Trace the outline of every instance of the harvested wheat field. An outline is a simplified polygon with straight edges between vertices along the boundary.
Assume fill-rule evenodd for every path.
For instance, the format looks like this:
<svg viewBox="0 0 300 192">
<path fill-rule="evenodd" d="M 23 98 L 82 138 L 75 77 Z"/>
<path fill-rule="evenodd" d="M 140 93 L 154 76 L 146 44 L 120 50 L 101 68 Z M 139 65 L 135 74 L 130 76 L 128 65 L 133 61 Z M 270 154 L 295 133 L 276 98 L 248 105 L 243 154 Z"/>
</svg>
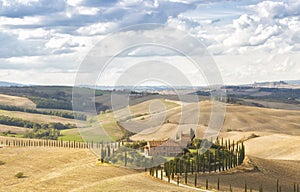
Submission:
<svg viewBox="0 0 300 192">
<path fill-rule="evenodd" d="M 282 192 L 292 192 L 294 187 L 295 182 L 299 184 L 300 172 L 300 161 L 269 160 L 262 159 L 260 158 L 250 157 L 250 164 L 249 161 L 245 164 L 237 167 L 229 171 L 224 173 L 220 173 L 200 174 L 199 179 L 199 186 L 205 186 L 205 180 L 208 179 L 209 183 L 209 188 L 217 189 L 217 185 L 218 177 L 220 182 L 220 191 L 229 191 L 231 185 L 233 192 L 240 192 L 245 191 L 245 184 L 246 182 L 248 191 L 250 191 L 250 187 L 254 191 L 258 192 L 261 185 L 264 192 L 275 192 L 277 187 L 277 179 L 279 179 L 279 183 Z M 194 177 L 189 177 L 189 183 L 194 183 Z"/>
<path fill-rule="evenodd" d="M 226 112 L 221 132 L 226 133 L 234 132 L 234 136 L 244 132 L 257 132 L 273 134 L 279 134 L 296 135 L 300 136 L 300 111 L 292 110 L 272 109 L 228 104 L 226 107 Z M 165 137 L 173 137 L 175 132 L 189 132 L 190 128 L 196 129 L 196 137 L 201 138 L 208 127 L 211 114 L 211 103 L 208 101 L 203 101 L 198 103 L 188 104 L 182 106 L 169 109 L 166 114 L 167 114 L 164 120 L 159 122 L 154 122 L 155 118 L 151 119 L 151 116 L 147 115 L 139 117 L 141 119 L 149 126 L 131 138 L 134 140 L 150 140 L 161 139 L 161 134 Z M 132 120 L 127 120 L 121 124 L 126 127 L 140 126 L 139 122 Z M 156 116 L 160 116 L 160 114 L 155 114 Z M 157 124 L 159 126 L 151 126 Z M 196 125 L 195 122 L 199 122 Z"/>
<path fill-rule="evenodd" d="M 189 190 L 154 179 L 146 175 L 146 173 L 124 168 L 120 168 L 108 165 L 97 165 L 97 158 L 90 150 L 84 149 L 74 149 L 52 148 L 40 147 L 42 148 L 27 148 L 0 148 L 0 161 L 4 163 L 0 167 L 0 191 L 6 192 L 7 191 L 79 191 L 189 191 Z M 19 172 L 24 172 L 24 177 L 19 179 L 14 176 Z"/>
<path fill-rule="evenodd" d="M 23 97 L 13 96 L 8 95 L 0 94 L 0 104 L 3 105 L 9 105 L 21 107 L 28 108 L 35 108 L 36 106 L 32 101 L 27 98 Z"/>
</svg>

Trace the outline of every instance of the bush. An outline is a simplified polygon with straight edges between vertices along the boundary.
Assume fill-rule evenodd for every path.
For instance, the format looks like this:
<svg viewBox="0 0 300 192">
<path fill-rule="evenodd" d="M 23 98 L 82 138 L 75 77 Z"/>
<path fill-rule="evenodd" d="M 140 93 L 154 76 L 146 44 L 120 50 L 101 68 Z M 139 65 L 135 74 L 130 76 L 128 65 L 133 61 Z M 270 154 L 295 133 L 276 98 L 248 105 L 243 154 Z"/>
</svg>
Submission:
<svg viewBox="0 0 300 192">
<path fill-rule="evenodd" d="M 14 176 L 17 178 L 22 178 L 24 176 L 23 172 L 19 172 Z"/>
</svg>

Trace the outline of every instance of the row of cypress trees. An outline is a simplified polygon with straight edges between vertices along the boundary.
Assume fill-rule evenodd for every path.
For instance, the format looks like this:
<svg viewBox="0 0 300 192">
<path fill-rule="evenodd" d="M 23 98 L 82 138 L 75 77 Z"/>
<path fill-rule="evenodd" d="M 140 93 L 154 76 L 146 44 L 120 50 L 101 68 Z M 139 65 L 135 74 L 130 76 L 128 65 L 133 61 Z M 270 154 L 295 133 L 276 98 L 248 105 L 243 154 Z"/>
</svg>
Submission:
<svg viewBox="0 0 300 192">
<path fill-rule="evenodd" d="M 227 170 L 235 167 L 241 164 L 245 157 L 245 147 L 243 143 L 238 143 L 227 141 L 223 145 L 219 145 L 213 150 L 208 150 L 204 153 L 200 153 L 197 149 L 197 153 L 192 153 L 186 154 L 180 157 L 177 157 L 167 162 L 163 166 L 167 176 L 169 175 L 176 174 L 182 175 L 184 173 L 197 173 L 204 172 L 202 173 L 209 172 L 207 173 L 214 172 L 219 172 Z"/>
</svg>

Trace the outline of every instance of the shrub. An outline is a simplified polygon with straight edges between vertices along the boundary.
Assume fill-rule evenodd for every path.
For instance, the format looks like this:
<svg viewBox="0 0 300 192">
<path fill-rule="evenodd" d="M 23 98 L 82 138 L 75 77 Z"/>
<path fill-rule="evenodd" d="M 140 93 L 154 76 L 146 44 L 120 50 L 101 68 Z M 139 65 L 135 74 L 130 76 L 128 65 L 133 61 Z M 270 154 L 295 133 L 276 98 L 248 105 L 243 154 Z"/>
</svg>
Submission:
<svg viewBox="0 0 300 192">
<path fill-rule="evenodd" d="M 14 176 L 17 178 L 22 178 L 24 176 L 23 172 L 19 172 Z"/>
<path fill-rule="evenodd" d="M 253 133 L 247 138 L 250 139 L 255 138 L 260 136 L 254 133 Z"/>
</svg>

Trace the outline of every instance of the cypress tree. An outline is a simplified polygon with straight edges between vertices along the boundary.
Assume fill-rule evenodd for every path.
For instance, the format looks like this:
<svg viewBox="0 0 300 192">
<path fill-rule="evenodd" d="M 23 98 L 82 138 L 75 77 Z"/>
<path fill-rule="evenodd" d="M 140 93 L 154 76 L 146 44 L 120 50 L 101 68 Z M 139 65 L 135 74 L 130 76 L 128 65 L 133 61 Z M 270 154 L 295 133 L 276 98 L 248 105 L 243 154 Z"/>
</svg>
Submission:
<svg viewBox="0 0 300 192">
<path fill-rule="evenodd" d="M 194 186 L 197 187 L 197 179 L 198 175 L 199 174 L 195 173 L 194 178 Z"/>
<path fill-rule="evenodd" d="M 199 160 L 199 156 L 197 153 L 195 156 L 195 170 L 196 168 L 195 172 L 199 173 L 199 162 L 200 164 Z"/>
<path fill-rule="evenodd" d="M 243 161 L 245 157 L 245 148 L 243 143 L 241 143 L 241 148 L 239 153 L 240 153 L 239 161 L 239 165 L 242 164 Z"/>
<path fill-rule="evenodd" d="M 187 172 L 190 172 L 190 158 L 188 158 L 188 160 L 186 162 L 186 166 Z"/>
<path fill-rule="evenodd" d="M 220 160 L 220 164 L 222 161 L 222 171 L 225 171 L 224 165 L 225 163 L 224 156 L 225 156 L 224 152 L 224 148 L 222 148 L 222 153 L 221 158 L 223 159 Z"/>
<path fill-rule="evenodd" d="M 232 168 L 232 154 L 229 150 L 229 168 Z"/>
<path fill-rule="evenodd" d="M 170 161 L 169 161 L 167 165 L 168 165 L 168 175 L 166 172 L 168 179 L 169 184 L 170 182 L 170 178 L 172 173 L 173 175 L 172 170 L 172 165 Z"/>
<path fill-rule="evenodd" d="M 209 174 L 211 171 L 211 154 L 212 153 L 208 152 L 208 166 Z"/>
<path fill-rule="evenodd" d="M 216 165 L 217 161 L 217 150 L 216 148 L 214 155 L 214 170 L 216 173 L 217 169 Z"/>
<path fill-rule="evenodd" d="M 164 165 L 164 170 L 166 174 L 167 177 L 169 173 L 169 167 L 168 166 L 169 162 L 165 162 Z"/>
<path fill-rule="evenodd" d="M 217 190 L 220 190 L 220 180 L 218 176 L 217 185 Z"/>
<path fill-rule="evenodd" d="M 185 171 L 185 176 L 184 174 L 185 178 L 185 184 L 187 184 L 187 177 L 188 173 L 187 175 L 188 171 L 188 164 L 186 162 Z"/>
<path fill-rule="evenodd" d="M 174 179 L 175 172 L 177 168 L 175 163 L 174 162 L 173 160 L 172 167 L 172 179 Z M 176 174 L 177 174 L 177 173 L 176 172 Z"/>
<path fill-rule="evenodd" d="M 208 189 L 208 179 L 206 177 L 206 189 Z"/>
<path fill-rule="evenodd" d="M 124 164 L 126 168 L 127 165 L 127 151 L 125 151 L 124 160 Z"/>
<path fill-rule="evenodd" d="M 101 163 L 105 162 L 104 161 L 104 157 L 105 157 L 104 153 L 105 153 L 103 148 L 101 148 Z M 126 166 L 126 165 L 125 164 L 125 166 Z"/>
<path fill-rule="evenodd" d="M 191 173 L 194 174 L 194 162 L 195 161 L 191 160 Z"/>
<path fill-rule="evenodd" d="M 219 148 L 215 151 L 216 153 L 216 157 L 215 162 L 216 160 L 216 165 L 218 162 L 218 165 L 215 166 L 217 166 L 216 169 L 220 172 L 221 171 L 220 158 Z"/>
<path fill-rule="evenodd" d="M 227 161 L 228 157 L 227 159 L 227 155 L 228 154 L 224 153 L 224 166 L 226 171 L 228 167 L 226 166 L 228 165 Z"/>
<path fill-rule="evenodd" d="M 177 173 L 177 185 L 179 185 L 179 175 Z"/>
<path fill-rule="evenodd" d="M 175 158 L 175 172 L 176 176 L 178 172 L 178 160 L 179 159 Z"/>
<path fill-rule="evenodd" d="M 224 142 L 222 137 L 221 139 L 221 143 L 222 149 L 224 146 Z"/>
<path fill-rule="evenodd" d="M 203 173 L 205 173 L 205 157 L 203 153 L 202 164 Z"/>
<path fill-rule="evenodd" d="M 107 156 L 110 157 L 111 153 L 110 146 L 108 144 L 107 149 Z M 93 146 L 93 145 L 92 144 L 92 146 Z"/>
<path fill-rule="evenodd" d="M 277 179 L 276 186 L 277 192 L 279 192 L 279 179 Z"/>
<path fill-rule="evenodd" d="M 179 159 L 179 174 L 182 175 L 182 161 L 183 160 Z"/>
</svg>

